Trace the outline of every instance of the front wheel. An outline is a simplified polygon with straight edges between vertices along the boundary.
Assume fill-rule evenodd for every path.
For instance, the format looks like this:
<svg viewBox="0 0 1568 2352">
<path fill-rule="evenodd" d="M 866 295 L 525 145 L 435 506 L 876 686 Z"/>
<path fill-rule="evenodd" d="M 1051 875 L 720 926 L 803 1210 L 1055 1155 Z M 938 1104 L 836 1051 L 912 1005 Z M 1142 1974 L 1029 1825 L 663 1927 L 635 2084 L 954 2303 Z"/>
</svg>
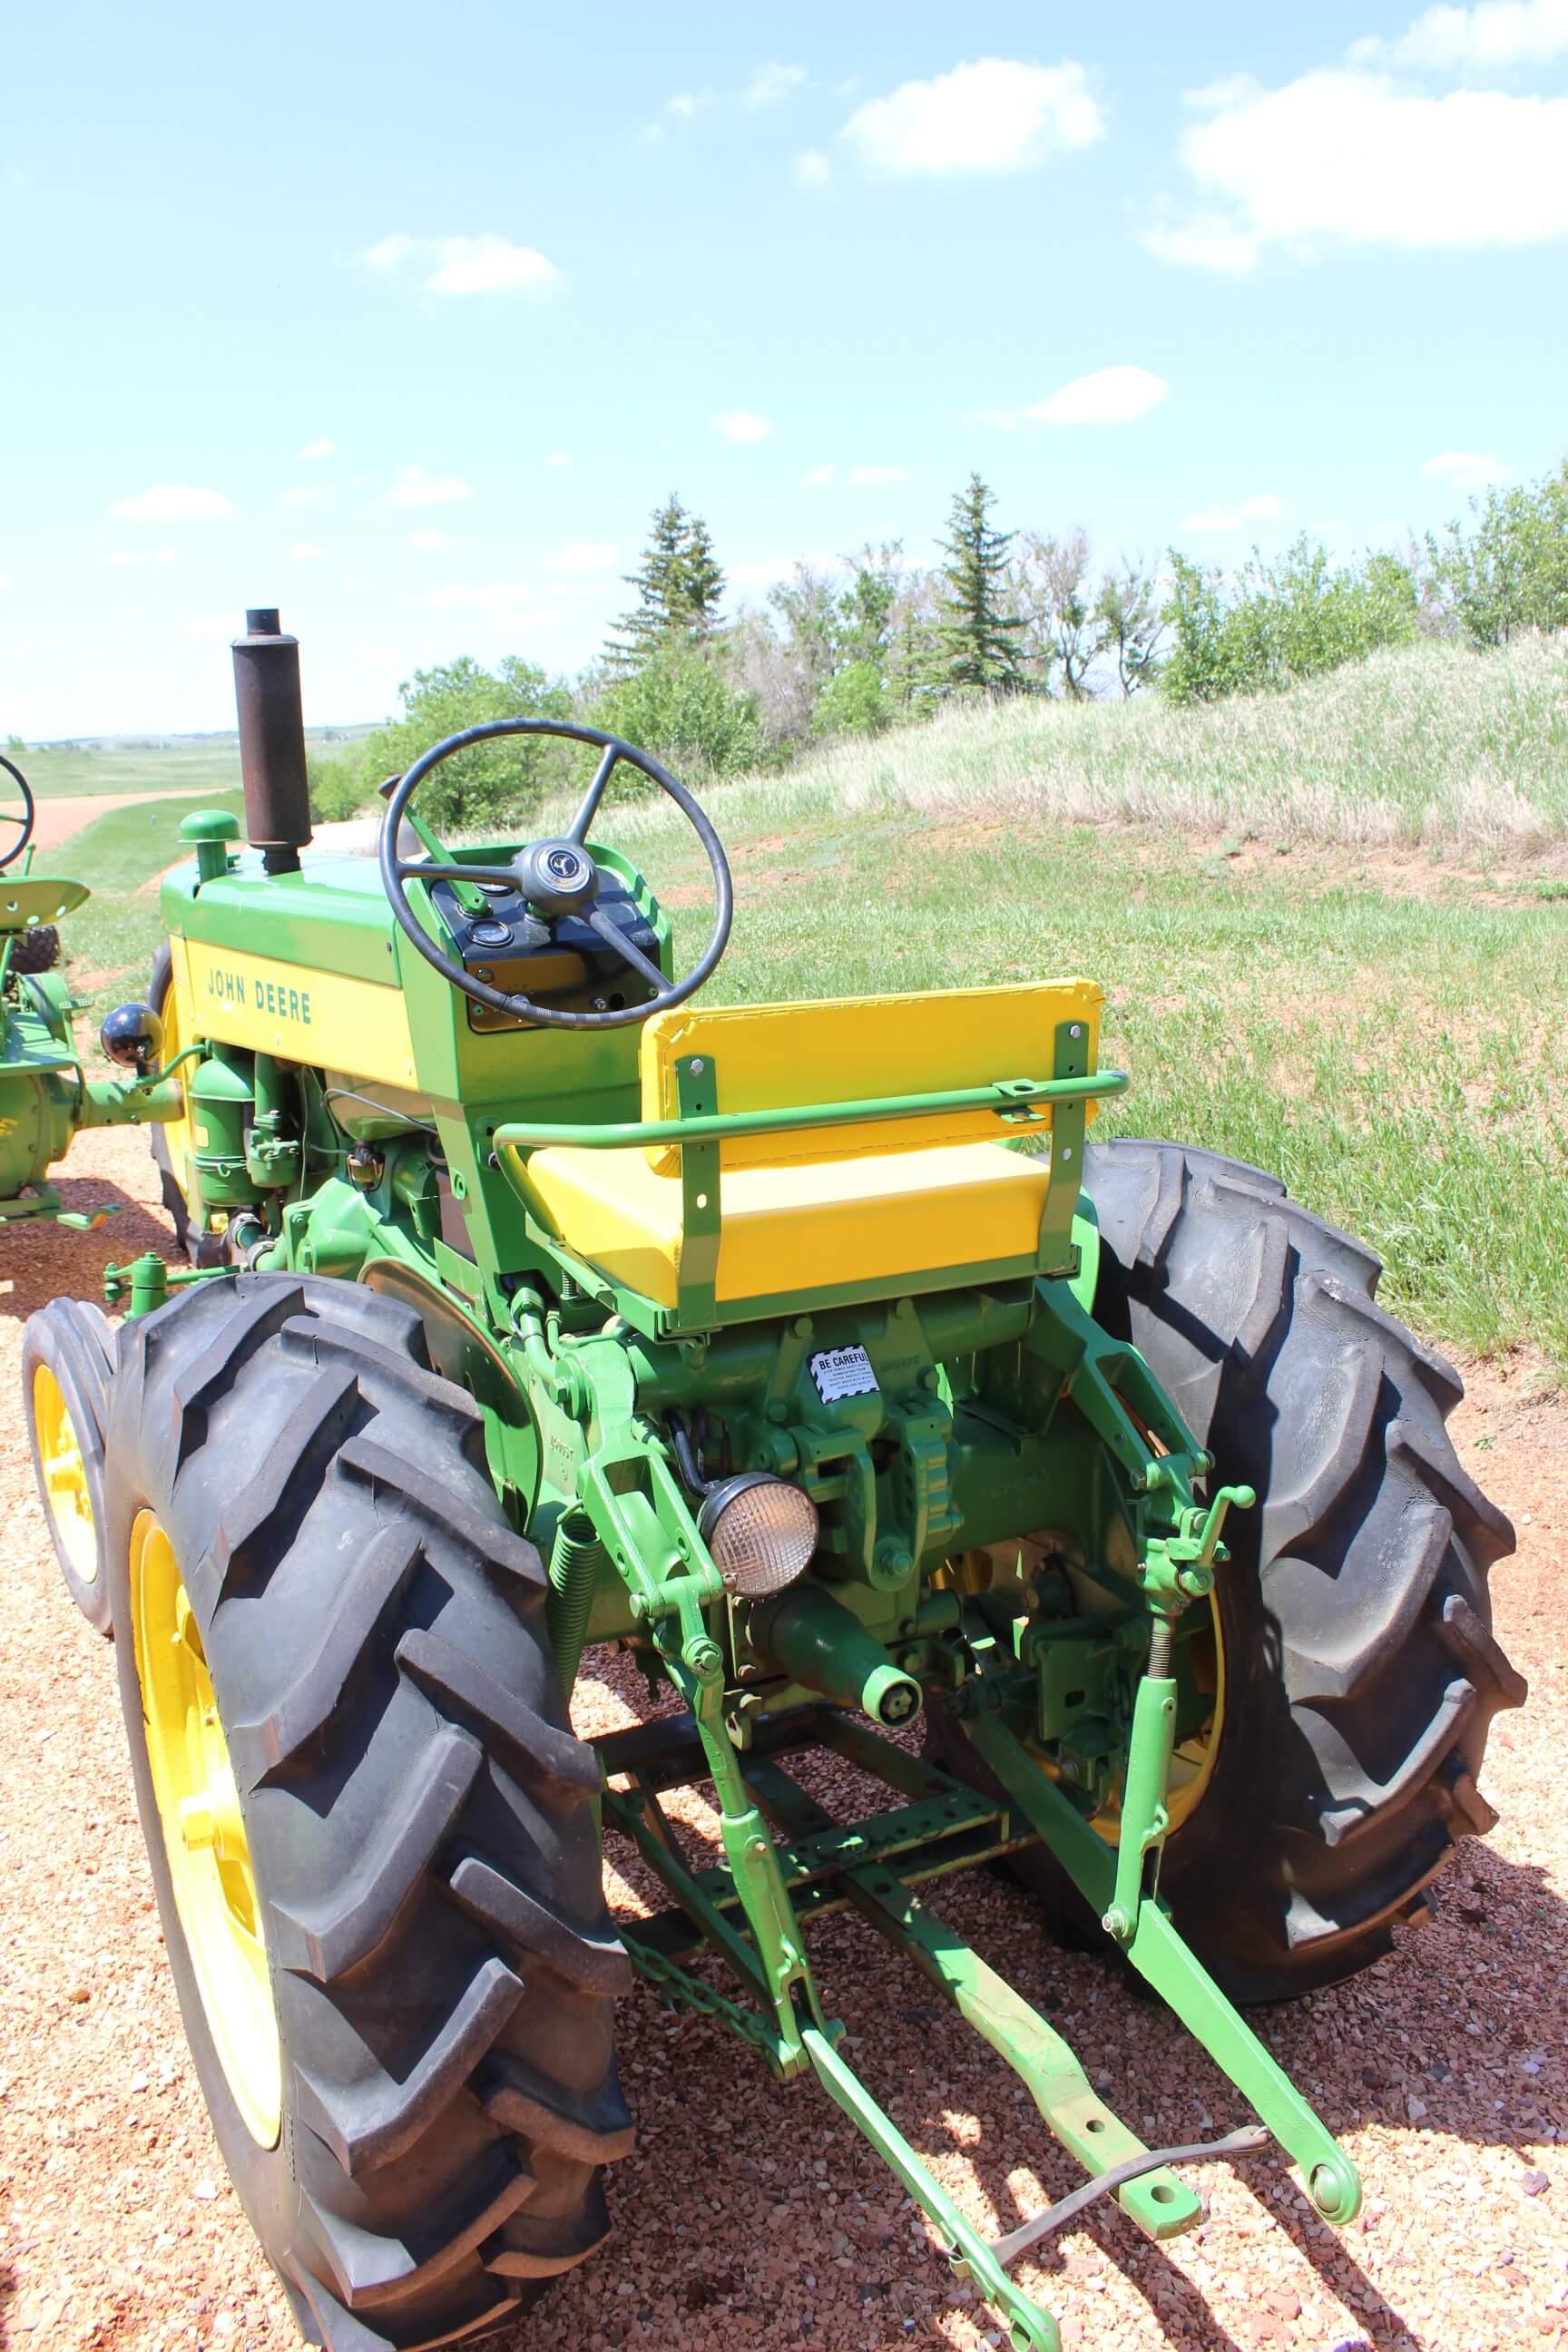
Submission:
<svg viewBox="0 0 1568 2352">
<path fill-rule="evenodd" d="M 611 1999 L 628 1973 L 603 1901 L 593 1750 L 573 1738 L 545 1630 L 539 1555 L 508 1527 L 485 1466 L 482 1420 L 470 1397 L 430 1370 L 419 1318 L 401 1305 L 344 1283 L 259 1275 L 213 1278 L 126 1329 L 111 1407 L 106 1565 L 139 1809 L 191 2052 L 226 2164 L 307 2336 L 334 2352 L 410 2352 L 505 2322 L 594 2248 L 607 2228 L 598 2167 L 631 2142 L 611 2050 Z"/>
</svg>

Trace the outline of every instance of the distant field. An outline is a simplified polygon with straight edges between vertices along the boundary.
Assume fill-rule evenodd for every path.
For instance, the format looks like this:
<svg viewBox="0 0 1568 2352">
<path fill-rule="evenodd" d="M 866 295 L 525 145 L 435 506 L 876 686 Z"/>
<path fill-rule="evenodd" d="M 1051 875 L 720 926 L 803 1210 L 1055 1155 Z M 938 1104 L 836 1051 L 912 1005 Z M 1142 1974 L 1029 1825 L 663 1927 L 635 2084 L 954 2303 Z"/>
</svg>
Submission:
<svg viewBox="0 0 1568 2352">
<path fill-rule="evenodd" d="M 223 793 L 239 789 L 240 774 L 237 738 L 231 735 L 157 740 L 109 739 L 76 749 L 31 748 L 13 755 L 37 797 L 95 795 L 143 795 L 163 792 Z M 307 731 L 307 743 L 312 748 L 331 748 L 370 731 L 365 727 Z"/>
</svg>

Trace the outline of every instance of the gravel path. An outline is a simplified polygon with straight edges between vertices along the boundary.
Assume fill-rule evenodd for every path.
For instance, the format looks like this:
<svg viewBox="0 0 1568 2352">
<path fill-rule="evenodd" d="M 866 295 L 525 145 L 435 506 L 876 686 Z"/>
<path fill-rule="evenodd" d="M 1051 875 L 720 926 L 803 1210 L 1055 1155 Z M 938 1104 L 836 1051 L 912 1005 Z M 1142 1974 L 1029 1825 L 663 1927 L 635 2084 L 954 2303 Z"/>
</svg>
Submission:
<svg viewBox="0 0 1568 2352">
<path fill-rule="evenodd" d="M 102 814 L 118 808 L 166 798 L 189 799 L 194 806 L 214 799 L 215 792 L 194 792 L 187 786 L 117 794 L 89 794 L 40 797 L 37 802 L 32 842 L 38 855 L 59 846 Z"/>
<path fill-rule="evenodd" d="M 1368 2184 L 1365 2215 L 1342 2239 L 1318 2226 L 1288 2172 L 1266 2160 L 1206 2175 L 1209 2221 L 1163 2252 L 1107 2207 L 1060 2241 L 1045 2271 L 1020 2273 L 1061 2317 L 1065 2343 L 1103 2352 L 1407 2347 L 1457 2352 L 1568 2342 L 1568 1839 L 1560 1791 L 1567 1668 L 1568 1409 L 1493 1368 L 1478 1373 L 1460 1418 L 1461 1451 L 1521 1527 L 1521 1553 L 1493 1578 L 1501 1636 L 1534 1686 L 1531 1708 L 1498 1718 L 1485 1780 L 1502 1825 L 1464 1852 L 1435 1893 L 1433 1922 L 1355 1985 L 1261 2019 L 1264 2036 L 1347 2142 Z M 102 1263 L 164 1242 L 142 1138 L 110 1132 L 81 1137 L 69 1161 L 67 1205 L 134 1204 L 99 1234 L 0 1233 L 0 1391 L 11 1404 L 0 1449 L 0 1717 L 8 1747 L 0 1811 L 5 1931 L 0 1965 L 0 2344 L 50 2352 L 210 2347 L 289 2352 L 297 2336 L 223 2174 L 188 2065 L 134 1819 L 109 1653 L 72 1609 L 47 1550 L 14 1398 L 21 1320 L 58 1289 L 95 1297 Z M 641 1990 L 622 2013 L 622 2067 L 641 2140 L 609 2186 L 618 2237 L 498 2346 L 499 2352 L 817 2347 L 842 2352 L 998 2341 L 989 2314 L 951 2284 L 889 2174 L 810 2086 L 778 2093 L 740 2047 L 708 2025 L 668 2016 Z M 856 1920 L 837 1920 L 813 1938 L 827 2003 L 848 2022 L 855 2062 L 978 2224 L 994 2231 L 1075 2182 L 1011 2077 Z M 939 1908 L 1067 2032 L 1130 2119 L 1160 2142 L 1239 2122 L 1239 2105 L 1208 2063 L 1097 1961 L 1052 1950 L 1017 1891 L 984 1875 L 932 1891 Z M 611 1675 L 584 1686 L 580 1729 L 627 1720 L 629 1685 Z M 630 1864 L 614 1897 L 636 1905 Z"/>
</svg>

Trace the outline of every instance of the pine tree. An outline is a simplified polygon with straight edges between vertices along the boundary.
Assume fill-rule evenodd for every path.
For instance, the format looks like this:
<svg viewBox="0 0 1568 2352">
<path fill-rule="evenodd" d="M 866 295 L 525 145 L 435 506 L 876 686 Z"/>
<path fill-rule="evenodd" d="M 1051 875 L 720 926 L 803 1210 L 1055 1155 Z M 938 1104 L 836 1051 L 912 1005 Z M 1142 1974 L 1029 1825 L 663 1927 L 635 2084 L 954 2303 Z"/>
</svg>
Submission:
<svg viewBox="0 0 1568 2352">
<path fill-rule="evenodd" d="M 711 635 L 716 626 L 725 578 L 714 553 L 710 531 L 701 517 L 689 517 L 678 570 L 679 598 L 678 622 L 689 638 L 700 641 Z"/>
<path fill-rule="evenodd" d="M 616 623 L 605 649 L 606 660 L 620 673 L 636 671 L 658 653 L 700 642 L 712 635 L 724 584 L 706 522 L 688 512 L 673 492 L 666 503 L 652 514 L 650 533 L 639 569 L 626 581 L 637 591 L 637 605 Z"/>
<path fill-rule="evenodd" d="M 995 498 L 977 472 L 972 474 L 966 488 L 954 496 L 943 545 L 948 560 L 940 569 L 935 657 L 936 682 L 942 691 L 1006 689 L 1021 685 L 1019 637 L 1025 623 L 1009 608 L 1007 556 L 1014 534 L 992 530 L 987 520 Z"/>
</svg>

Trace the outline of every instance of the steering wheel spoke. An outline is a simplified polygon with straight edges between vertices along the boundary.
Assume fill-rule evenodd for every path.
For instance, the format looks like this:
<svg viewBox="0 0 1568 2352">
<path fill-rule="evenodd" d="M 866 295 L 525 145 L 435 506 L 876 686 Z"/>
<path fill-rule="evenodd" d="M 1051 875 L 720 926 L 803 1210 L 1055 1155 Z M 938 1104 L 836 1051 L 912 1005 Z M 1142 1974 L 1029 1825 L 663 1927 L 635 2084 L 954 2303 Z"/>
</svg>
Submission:
<svg viewBox="0 0 1568 2352">
<path fill-rule="evenodd" d="M 498 866 L 396 858 L 394 869 L 399 878 L 478 882 L 489 881 L 507 887 L 516 887 L 517 877 L 513 868 Z"/>
<path fill-rule="evenodd" d="M 611 742 L 605 747 L 594 776 L 563 838 L 580 845 L 584 843 L 615 766 L 621 755 L 621 746 L 616 742 Z"/>
<path fill-rule="evenodd" d="M 710 977 L 727 945 L 732 915 L 732 887 L 725 854 L 712 824 L 692 794 L 652 756 L 621 739 L 565 720 L 520 718 L 480 724 L 436 743 L 391 784 L 378 845 L 380 877 L 397 924 L 414 949 L 463 994 L 494 1012 L 545 1027 L 588 1031 L 630 1026 L 690 997 Z M 559 739 L 596 748 L 599 761 L 566 834 L 530 844 L 506 866 L 404 859 L 397 852 L 398 830 L 421 782 L 443 761 L 478 742 L 519 736 Z M 583 847 L 615 768 L 624 760 L 671 799 L 696 834 L 708 860 L 716 898 L 713 928 L 705 950 L 691 968 L 673 982 L 594 898 L 601 878 Z M 581 1010 L 503 991 L 466 968 L 438 944 L 412 911 L 406 885 L 413 880 L 501 884 L 526 898 L 536 915 L 551 920 L 572 914 L 584 921 L 650 992 L 647 1002 Z"/>
<path fill-rule="evenodd" d="M 650 984 L 660 1003 L 669 994 L 670 984 L 661 969 L 635 944 L 602 907 L 595 906 L 587 917 L 590 927 L 627 964 Z"/>
</svg>

